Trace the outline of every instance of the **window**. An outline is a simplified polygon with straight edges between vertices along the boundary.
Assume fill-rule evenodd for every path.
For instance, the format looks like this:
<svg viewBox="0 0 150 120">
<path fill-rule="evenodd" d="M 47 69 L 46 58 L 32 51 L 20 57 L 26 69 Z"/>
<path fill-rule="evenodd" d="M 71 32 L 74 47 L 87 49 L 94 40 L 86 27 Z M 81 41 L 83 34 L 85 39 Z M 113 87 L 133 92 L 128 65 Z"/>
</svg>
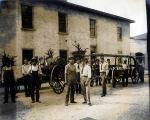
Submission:
<svg viewBox="0 0 150 120">
<path fill-rule="evenodd" d="M 122 39 L 122 28 L 121 27 L 117 27 L 117 38 L 120 42 Z"/>
<path fill-rule="evenodd" d="M 23 28 L 28 29 L 32 29 L 33 28 L 32 17 L 33 17 L 32 14 L 32 6 L 25 5 L 21 5 L 22 21 L 22 28 L 25 29 Z"/>
<path fill-rule="evenodd" d="M 1 1 L 0 6 L 2 9 L 6 9 L 9 8 L 9 4 L 8 1 Z"/>
<path fill-rule="evenodd" d="M 61 32 L 66 33 L 67 31 L 67 15 L 64 13 L 60 13 L 59 11 L 58 15 L 59 23 L 59 32 Z"/>
<path fill-rule="evenodd" d="M 8 1 L 0 1 L 0 13 L 6 13 L 7 11 L 7 14 L 9 9 L 9 5 Z"/>
<path fill-rule="evenodd" d="M 90 19 L 90 36 L 92 37 L 96 37 L 96 20 L 92 19 Z"/>
</svg>

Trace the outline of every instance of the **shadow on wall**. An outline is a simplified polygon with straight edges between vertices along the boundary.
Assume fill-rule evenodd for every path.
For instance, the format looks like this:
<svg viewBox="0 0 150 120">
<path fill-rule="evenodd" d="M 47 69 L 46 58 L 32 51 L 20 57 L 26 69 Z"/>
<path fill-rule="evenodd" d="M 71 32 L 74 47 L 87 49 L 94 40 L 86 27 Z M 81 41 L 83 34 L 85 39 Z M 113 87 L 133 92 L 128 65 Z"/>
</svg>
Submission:
<svg viewBox="0 0 150 120">
<path fill-rule="evenodd" d="M 15 38 L 16 34 L 16 13 L 15 11 L 16 9 L 14 0 L 13 2 L 11 1 L 0 1 L 0 49 L 4 48 L 7 44 L 9 44 L 11 41 L 12 40 Z"/>
</svg>

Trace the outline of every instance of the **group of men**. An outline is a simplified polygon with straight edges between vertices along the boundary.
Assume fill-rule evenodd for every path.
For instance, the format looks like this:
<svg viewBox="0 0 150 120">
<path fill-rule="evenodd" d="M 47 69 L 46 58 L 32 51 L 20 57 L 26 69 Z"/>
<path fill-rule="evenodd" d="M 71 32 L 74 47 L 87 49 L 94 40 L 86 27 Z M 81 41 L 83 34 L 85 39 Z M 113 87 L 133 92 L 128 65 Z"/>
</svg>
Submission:
<svg viewBox="0 0 150 120">
<path fill-rule="evenodd" d="M 95 75 L 99 78 L 101 78 L 101 82 L 100 80 L 99 83 L 102 87 L 102 90 L 101 97 L 103 97 L 107 94 L 107 90 L 106 86 L 107 80 L 110 82 L 108 77 L 110 73 L 110 59 L 107 59 L 107 62 L 102 56 L 100 59 L 96 59 L 96 63 L 92 64 L 89 62 L 88 58 L 83 58 L 82 60 L 78 58 L 76 59 L 72 57 L 68 58 L 68 63 L 65 67 L 65 74 L 66 94 L 65 105 L 68 106 L 70 99 L 70 103 L 77 103 L 74 99 L 75 92 L 77 94 L 82 94 L 84 99 L 83 104 L 87 104 L 90 106 L 92 105 L 90 97 L 90 89 L 91 77 L 93 76 L 92 71 L 92 67 L 95 66 Z M 37 102 L 41 103 L 40 99 L 40 95 L 39 93 L 40 85 L 39 74 L 42 74 L 40 65 L 39 65 L 37 57 L 33 57 L 31 61 L 24 60 L 24 64 L 22 66 L 22 72 L 24 85 L 25 91 L 25 96 L 27 97 L 31 97 L 32 103 Z M 7 65 L 3 68 L 4 90 L 4 103 L 8 103 L 8 95 L 10 91 L 12 102 L 15 103 L 15 81 L 14 77 L 13 68 L 11 65 Z M 128 84 L 127 70 L 128 68 L 127 61 L 125 60 L 122 65 L 122 69 L 124 69 L 125 73 L 122 80 L 123 86 L 127 86 Z"/>
<path fill-rule="evenodd" d="M 23 82 L 24 82 L 25 94 L 26 97 L 30 97 L 31 96 L 32 103 L 37 102 L 41 103 L 40 102 L 40 99 L 39 101 L 40 96 L 39 91 L 40 87 L 39 74 L 41 74 L 41 72 L 40 68 L 38 64 L 38 61 L 36 57 L 33 57 L 31 61 L 30 60 L 30 64 L 25 58 L 24 63 L 22 66 Z M 11 96 L 11 100 L 14 104 L 16 101 L 16 87 L 14 74 L 13 67 L 12 65 L 8 63 L 8 64 L 5 65 L 2 69 L 2 76 L 4 83 L 4 102 L 3 102 L 4 104 L 8 103 L 9 95 L 10 92 Z"/>
<path fill-rule="evenodd" d="M 67 90 L 66 97 L 65 105 L 68 106 L 69 98 L 70 95 L 70 103 L 76 103 L 76 100 L 75 102 L 74 97 L 75 91 L 81 91 L 82 94 L 84 99 L 83 104 L 87 104 L 91 106 L 90 93 L 90 85 L 92 73 L 91 66 L 87 58 L 82 59 L 82 61 L 81 61 L 78 59 L 77 59 L 75 64 L 74 59 L 75 58 L 71 57 L 69 59 L 69 63 L 66 65 L 65 70 L 65 82 L 67 86 Z M 106 77 L 108 73 L 108 64 L 109 63 L 105 62 L 104 58 L 101 58 L 101 59 L 100 63 L 96 63 L 99 65 L 99 73 L 96 73 L 101 76 L 102 80 L 102 92 L 101 97 L 105 96 L 107 94 L 106 85 Z"/>
<path fill-rule="evenodd" d="M 25 92 L 25 96 L 27 97 L 31 96 L 32 103 L 37 102 L 41 103 L 40 99 L 39 101 L 40 97 L 39 91 L 40 87 L 40 82 L 39 75 L 42 74 L 41 69 L 41 68 L 38 63 L 38 59 L 37 57 L 33 57 L 30 63 L 25 59 L 24 61 L 24 65 L 22 65 L 22 71 L 24 84 Z"/>
</svg>

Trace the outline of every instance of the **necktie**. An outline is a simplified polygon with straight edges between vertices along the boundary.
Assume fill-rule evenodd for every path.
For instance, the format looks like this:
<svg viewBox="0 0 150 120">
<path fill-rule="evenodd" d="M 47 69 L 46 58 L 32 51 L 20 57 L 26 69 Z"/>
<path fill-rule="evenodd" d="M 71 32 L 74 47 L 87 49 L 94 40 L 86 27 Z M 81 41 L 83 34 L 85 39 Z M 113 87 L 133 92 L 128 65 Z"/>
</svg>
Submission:
<svg viewBox="0 0 150 120">
<path fill-rule="evenodd" d="M 79 63 L 78 65 L 78 70 L 79 68 Z"/>
</svg>

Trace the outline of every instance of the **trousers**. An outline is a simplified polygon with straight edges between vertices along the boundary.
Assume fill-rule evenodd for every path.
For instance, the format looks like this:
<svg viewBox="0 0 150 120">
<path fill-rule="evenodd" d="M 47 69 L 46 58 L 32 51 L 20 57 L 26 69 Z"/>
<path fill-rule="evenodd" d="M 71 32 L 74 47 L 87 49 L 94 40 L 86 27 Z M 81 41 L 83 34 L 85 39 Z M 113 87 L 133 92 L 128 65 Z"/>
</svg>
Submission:
<svg viewBox="0 0 150 120">
<path fill-rule="evenodd" d="M 81 91 L 84 98 L 84 101 L 90 103 L 91 103 L 90 96 L 90 81 L 88 81 L 88 77 L 81 77 Z M 86 83 L 87 83 L 87 84 L 86 85 Z"/>
<path fill-rule="evenodd" d="M 102 72 L 101 74 L 100 72 L 100 75 L 102 79 L 102 94 L 106 94 L 107 93 L 106 82 L 106 72 Z"/>
<path fill-rule="evenodd" d="M 66 94 L 66 98 L 65 102 L 68 103 L 69 102 L 69 98 L 70 98 L 70 102 L 73 102 L 74 101 L 75 87 L 75 82 L 73 81 L 68 81 L 68 85 L 66 87 L 67 90 Z"/>
</svg>

